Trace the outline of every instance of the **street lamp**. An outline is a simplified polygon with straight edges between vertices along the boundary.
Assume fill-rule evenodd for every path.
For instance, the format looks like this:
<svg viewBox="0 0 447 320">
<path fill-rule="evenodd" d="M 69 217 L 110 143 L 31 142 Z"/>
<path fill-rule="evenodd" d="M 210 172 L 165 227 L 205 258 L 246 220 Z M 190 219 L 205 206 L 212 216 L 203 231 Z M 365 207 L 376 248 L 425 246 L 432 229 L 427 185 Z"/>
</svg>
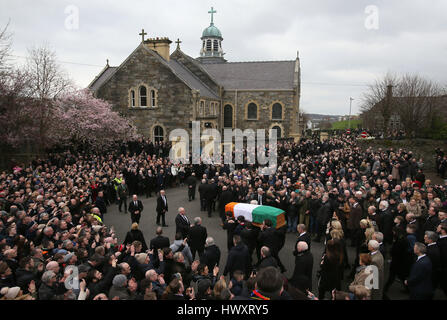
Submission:
<svg viewBox="0 0 447 320">
<path fill-rule="evenodd" d="M 350 130 L 351 117 L 351 113 L 352 101 L 354 100 L 351 96 L 350 98 L 350 107 L 349 116 L 348 127 Z"/>
</svg>

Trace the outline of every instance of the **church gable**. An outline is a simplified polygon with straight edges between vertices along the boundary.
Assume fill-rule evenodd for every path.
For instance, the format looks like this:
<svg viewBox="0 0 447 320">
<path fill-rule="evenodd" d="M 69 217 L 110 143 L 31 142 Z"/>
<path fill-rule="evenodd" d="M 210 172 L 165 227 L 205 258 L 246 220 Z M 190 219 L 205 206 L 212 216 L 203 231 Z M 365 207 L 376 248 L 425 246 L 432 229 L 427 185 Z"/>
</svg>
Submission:
<svg viewBox="0 0 447 320">
<path fill-rule="evenodd" d="M 111 102 L 115 110 L 132 119 L 142 133 L 151 136 L 153 123 L 162 123 L 166 132 L 181 127 L 192 120 L 193 114 L 193 108 L 196 104 L 196 98 L 193 94 L 193 90 L 170 68 L 169 63 L 156 53 L 141 45 L 114 71 L 114 73 L 96 91 L 97 96 Z"/>
<path fill-rule="evenodd" d="M 178 61 L 180 63 L 198 78 L 207 86 L 217 94 L 219 94 L 219 83 L 217 83 L 215 79 L 213 79 L 211 75 L 201 66 L 201 64 L 191 57 L 187 55 L 178 48 L 171 54 L 171 59 Z"/>
</svg>

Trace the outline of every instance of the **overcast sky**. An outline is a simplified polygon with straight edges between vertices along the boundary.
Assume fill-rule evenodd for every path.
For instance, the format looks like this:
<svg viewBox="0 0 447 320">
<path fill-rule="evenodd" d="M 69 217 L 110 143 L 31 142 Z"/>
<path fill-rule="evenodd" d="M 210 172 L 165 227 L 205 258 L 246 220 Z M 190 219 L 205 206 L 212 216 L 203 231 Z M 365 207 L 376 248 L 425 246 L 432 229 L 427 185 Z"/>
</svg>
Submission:
<svg viewBox="0 0 447 320">
<path fill-rule="evenodd" d="M 141 42 L 140 34 L 142 27 L 149 34 L 145 37 L 168 37 L 173 41 L 180 37 L 182 51 L 193 57 L 198 57 L 201 44 L 201 32 L 209 25 L 210 19 L 208 12 L 212 5 L 217 12 L 214 16 L 215 25 L 221 30 L 224 39 L 222 43 L 226 59 L 230 61 L 294 60 L 299 49 L 302 72 L 301 108 L 308 113 L 349 114 L 349 97 L 354 97 L 352 114 L 358 113 L 365 85 L 384 75 L 388 71 L 398 73 L 415 73 L 447 85 L 447 1 L 443 0 L 352 0 L 348 1 L 326 0 L 173 0 L 169 1 L 149 0 L 108 1 L 104 0 L 51 0 L 28 1 L 20 0 L 0 0 L 0 25 L 4 26 L 10 19 L 10 30 L 13 34 L 13 51 L 15 62 L 23 63 L 28 47 L 48 43 L 56 52 L 61 64 L 78 86 L 85 88 L 102 69 L 108 57 L 112 66 L 118 66 Z M 73 18 L 73 6 L 79 13 L 79 25 Z M 174 42 L 171 46 L 171 53 L 175 48 Z"/>
</svg>

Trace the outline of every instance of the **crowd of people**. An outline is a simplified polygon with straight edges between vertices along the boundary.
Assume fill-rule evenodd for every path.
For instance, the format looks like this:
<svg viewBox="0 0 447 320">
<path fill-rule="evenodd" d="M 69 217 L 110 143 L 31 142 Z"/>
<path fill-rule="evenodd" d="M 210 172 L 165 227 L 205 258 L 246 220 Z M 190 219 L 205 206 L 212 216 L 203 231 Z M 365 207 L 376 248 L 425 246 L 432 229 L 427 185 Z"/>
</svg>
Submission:
<svg viewBox="0 0 447 320">
<path fill-rule="evenodd" d="M 397 280 L 412 299 L 432 299 L 438 287 L 447 295 L 447 191 L 444 185 L 436 185 L 425 177 L 423 159 L 416 159 L 411 151 L 361 149 L 350 135 L 341 135 L 322 142 L 317 139 L 303 139 L 299 142 L 281 142 L 277 144 L 278 167 L 275 174 L 266 175 L 258 164 L 173 164 L 169 158 L 170 145 L 146 140 L 117 144 L 107 151 L 67 150 L 52 153 L 45 159 L 37 159 L 28 166 L 18 165 L 10 172 L 0 174 L 0 300 L 161 300 L 276 300 L 334 299 L 339 300 L 387 299 L 388 288 Z M 179 185 L 188 187 L 188 201 L 195 201 L 197 192 L 201 210 L 211 216 L 216 210 L 221 218 L 222 232 L 226 232 L 228 257 L 221 257 L 221 251 L 199 218 L 190 219 L 183 208 L 178 208 L 175 239 L 172 243 L 163 233 L 168 205 L 164 190 Z M 273 206 L 284 210 L 287 224 L 277 229 L 268 218 L 259 226 L 225 211 L 225 205 L 231 201 Z M 139 197 L 157 196 L 157 235 L 147 244 L 138 224 L 143 205 Z M 113 205 L 131 214 L 132 227 L 123 241 L 119 241 L 113 226 L 107 224 L 107 208 Z M 295 267 L 290 278 L 285 277 L 286 269 L 279 257 L 288 233 L 297 237 L 294 248 L 286 248 L 295 258 Z M 314 265 L 313 245 L 325 247 L 319 265 Z M 355 257 L 348 257 L 348 246 L 355 248 Z M 317 271 L 318 286 L 313 289 L 314 271 Z M 271 145 L 261 147 L 271 151 Z M 246 150 L 244 158 L 253 150 Z"/>
</svg>

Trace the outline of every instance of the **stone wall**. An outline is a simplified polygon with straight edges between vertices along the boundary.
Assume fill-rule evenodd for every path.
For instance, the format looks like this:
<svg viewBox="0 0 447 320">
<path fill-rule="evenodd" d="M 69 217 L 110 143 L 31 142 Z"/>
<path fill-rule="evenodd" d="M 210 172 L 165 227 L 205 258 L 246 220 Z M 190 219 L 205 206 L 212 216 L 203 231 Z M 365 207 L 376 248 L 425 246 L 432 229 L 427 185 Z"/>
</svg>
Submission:
<svg viewBox="0 0 447 320">
<path fill-rule="evenodd" d="M 153 126 L 160 125 L 164 130 L 165 140 L 167 140 L 170 131 L 177 128 L 188 128 L 188 124 L 193 118 L 193 107 L 196 102 L 191 89 L 174 75 L 159 59 L 145 49 L 140 47 L 132 54 L 121 68 L 113 75 L 111 79 L 98 90 L 97 96 L 110 102 L 114 106 L 114 110 L 118 111 L 123 115 L 131 119 L 138 128 L 141 133 L 152 138 Z M 132 87 L 137 88 L 143 83 L 158 90 L 157 107 L 139 108 L 141 107 L 129 108 L 129 91 Z"/>
<path fill-rule="evenodd" d="M 293 112 L 295 112 L 294 99 L 294 91 L 237 91 L 237 106 L 235 106 L 236 102 L 236 91 L 225 91 L 223 98 L 222 109 L 227 104 L 234 106 L 233 121 L 233 127 L 243 130 L 250 128 L 254 130 L 259 129 L 269 130 L 273 125 L 277 125 L 283 129 L 283 136 L 287 137 L 290 135 L 292 126 Z M 246 110 L 247 106 L 251 101 L 258 105 L 258 120 L 246 120 Z M 283 105 L 283 120 L 272 120 L 271 115 L 271 110 L 272 106 L 276 101 Z"/>
</svg>

